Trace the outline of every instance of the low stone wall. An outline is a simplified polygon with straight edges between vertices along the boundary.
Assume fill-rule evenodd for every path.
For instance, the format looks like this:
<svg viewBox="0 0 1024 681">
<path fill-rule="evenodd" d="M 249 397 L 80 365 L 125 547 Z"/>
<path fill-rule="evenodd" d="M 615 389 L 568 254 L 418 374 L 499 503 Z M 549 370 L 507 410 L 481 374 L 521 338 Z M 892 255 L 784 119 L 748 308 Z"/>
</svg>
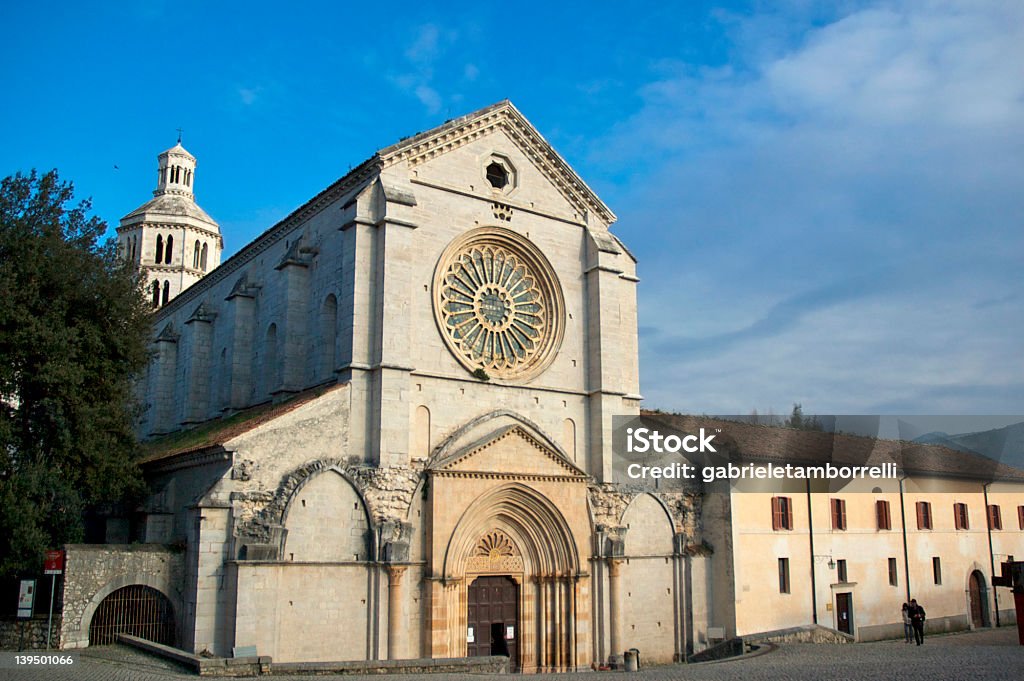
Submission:
<svg viewBox="0 0 1024 681">
<path fill-rule="evenodd" d="M 135 545 L 67 545 L 63 601 L 64 606 L 61 630 L 61 648 L 66 649 L 88 646 L 90 623 L 96 608 L 105 597 L 122 587 L 137 584 L 149 586 L 166 595 L 173 606 L 177 627 L 181 628 L 184 561 L 184 552 L 167 546 L 151 544 Z"/>
<path fill-rule="evenodd" d="M 22 620 L 11 618 L 0 619 L 0 650 L 19 650 L 19 646 L 24 650 L 41 650 L 46 648 L 47 642 L 47 627 L 48 617 L 37 615 L 30 619 Z M 50 645 L 51 649 L 59 649 L 62 615 L 54 612 Z"/>
<path fill-rule="evenodd" d="M 270 674 L 287 676 L 302 675 L 426 674 L 433 673 L 507 673 L 509 658 L 502 656 L 457 658 L 327 662 L 287 663 L 273 663 L 271 658 L 266 656 L 235 658 L 202 657 L 174 648 L 131 636 L 122 634 L 117 637 L 119 643 L 174 662 L 201 676 L 228 677 L 253 676 Z"/>
<path fill-rule="evenodd" d="M 885 640 L 904 639 L 904 626 L 902 622 L 885 624 L 865 626 L 861 626 L 857 628 L 858 640 L 862 642 L 868 642 Z"/>
<path fill-rule="evenodd" d="M 250 677 L 266 673 L 270 670 L 271 658 L 266 656 L 238 658 L 210 658 L 197 656 L 175 648 L 156 643 L 137 637 L 124 634 L 119 634 L 118 643 L 138 649 L 155 656 L 172 661 L 201 676 L 230 677 Z"/>
<path fill-rule="evenodd" d="M 502 656 L 482 657 L 392 660 L 294 663 L 271 663 L 270 673 L 276 675 L 307 675 L 311 674 L 324 675 L 407 674 L 453 673 L 507 673 L 509 658 Z"/>
<path fill-rule="evenodd" d="M 749 643 L 763 642 L 778 643 L 851 643 L 855 640 L 853 636 L 818 625 L 806 625 L 802 626 L 753 634 L 743 636 L 744 640 Z"/>
<path fill-rule="evenodd" d="M 733 638 L 706 649 L 698 653 L 688 656 L 687 662 L 694 663 L 725 659 L 742 655 L 744 652 L 744 638 Z"/>
<path fill-rule="evenodd" d="M 931 618 L 926 619 L 924 629 L 925 635 L 948 633 L 968 630 L 970 627 L 970 621 L 968 615 L 956 615 L 954 616 Z"/>
</svg>

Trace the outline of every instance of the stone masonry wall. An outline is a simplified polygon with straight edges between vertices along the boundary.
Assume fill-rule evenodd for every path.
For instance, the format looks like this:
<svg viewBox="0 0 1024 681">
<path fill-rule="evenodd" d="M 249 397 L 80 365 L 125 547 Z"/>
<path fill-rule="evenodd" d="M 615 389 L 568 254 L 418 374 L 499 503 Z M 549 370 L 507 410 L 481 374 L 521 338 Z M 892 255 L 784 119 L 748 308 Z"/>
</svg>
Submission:
<svg viewBox="0 0 1024 681">
<path fill-rule="evenodd" d="M 66 545 L 67 557 L 63 599 L 64 605 L 64 617 L 61 628 L 61 648 L 75 648 L 88 646 L 90 622 L 96 608 L 106 596 L 124 586 L 140 584 L 155 588 L 168 597 L 173 605 L 177 626 L 181 628 L 182 596 L 184 568 L 184 553 L 161 545 Z"/>
<path fill-rule="evenodd" d="M 40 650 L 45 649 L 47 641 L 47 629 L 48 617 L 44 615 L 37 615 L 27 620 L 19 620 L 12 618 L 6 618 L 0 621 L 0 650 Z M 59 648 L 62 614 L 55 612 L 53 616 L 53 623 L 50 643 L 51 649 L 55 650 Z"/>
</svg>

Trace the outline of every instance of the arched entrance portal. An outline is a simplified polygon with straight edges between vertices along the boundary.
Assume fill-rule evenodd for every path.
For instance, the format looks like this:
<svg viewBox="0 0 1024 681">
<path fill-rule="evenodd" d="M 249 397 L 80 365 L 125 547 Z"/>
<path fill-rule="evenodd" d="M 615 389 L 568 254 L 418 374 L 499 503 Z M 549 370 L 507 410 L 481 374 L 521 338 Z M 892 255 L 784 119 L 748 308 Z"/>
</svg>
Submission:
<svg viewBox="0 0 1024 681">
<path fill-rule="evenodd" d="M 506 483 L 479 496 L 462 514 L 445 549 L 443 579 L 436 581 L 432 599 L 435 624 L 432 655 L 438 657 L 488 654 L 506 644 L 513 666 L 524 671 L 563 671 L 577 668 L 581 649 L 576 623 L 590 620 L 583 609 L 589 597 L 585 577 L 581 572 L 577 544 L 563 513 L 547 497 L 521 483 Z"/>
<path fill-rule="evenodd" d="M 987 595 L 984 583 L 984 577 L 980 571 L 976 570 L 971 573 L 969 581 L 970 616 L 973 627 L 985 627 L 989 626 L 987 619 Z"/>
<path fill-rule="evenodd" d="M 89 625 L 89 645 L 107 645 L 115 642 L 118 634 L 124 633 L 167 645 L 175 645 L 175 625 L 173 608 L 166 596 L 152 587 L 135 584 L 118 589 L 106 597 L 97 608 Z"/>
<path fill-rule="evenodd" d="M 475 579 L 468 587 L 467 638 L 468 656 L 506 655 L 510 658 L 510 671 L 517 671 L 519 667 L 518 643 L 520 635 L 519 618 L 520 605 L 518 584 L 509 576 L 483 576 Z"/>
</svg>

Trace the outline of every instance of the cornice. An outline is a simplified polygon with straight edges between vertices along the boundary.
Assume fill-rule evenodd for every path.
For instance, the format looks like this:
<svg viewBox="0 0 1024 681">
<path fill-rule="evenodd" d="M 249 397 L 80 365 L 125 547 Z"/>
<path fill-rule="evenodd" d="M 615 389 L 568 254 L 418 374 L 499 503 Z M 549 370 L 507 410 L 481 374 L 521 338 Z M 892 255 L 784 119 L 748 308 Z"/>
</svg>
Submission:
<svg viewBox="0 0 1024 681">
<path fill-rule="evenodd" d="M 533 476 L 539 479 L 558 479 L 587 480 L 586 474 L 572 463 L 555 452 L 519 425 L 515 424 L 507 427 L 501 432 L 476 446 L 472 446 L 462 453 L 451 457 L 446 460 L 441 460 L 431 469 L 437 472 L 452 473 L 470 473 L 477 476 L 511 476 L 516 478 Z M 479 453 L 514 435 L 520 437 L 542 455 L 566 470 L 566 474 L 556 475 L 548 474 L 460 471 L 452 468 L 463 462 L 467 461 Z"/>
<path fill-rule="evenodd" d="M 527 473 L 449 470 L 444 469 L 432 469 L 427 472 L 432 476 L 458 478 L 485 479 L 516 480 L 562 482 L 588 483 L 590 478 L 571 475 L 550 475 Z"/>
<path fill-rule="evenodd" d="M 347 194 L 364 185 L 381 170 L 380 156 L 374 155 L 294 211 L 209 273 L 198 282 L 189 287 L 160 309 L 155 319 L 159 321 L 177 312 L 179 308 L 205 294 L 219 283 L 247 265 L 252 260 L 282 239 L 293 230 Z"/>
<path fill-rule="evenodd" d="M 501 130 L 520 147 L 530 160 L 556 187 L 566 200 L 582 213 L 596 214 L 610 226 L 617 218 L 571 167 L 508 100 L 500 102 L 393 145 L 378 152 L 385 169 L 403 161 L 412 167 L 477 140 L 497 129 Z"/>
</svg>

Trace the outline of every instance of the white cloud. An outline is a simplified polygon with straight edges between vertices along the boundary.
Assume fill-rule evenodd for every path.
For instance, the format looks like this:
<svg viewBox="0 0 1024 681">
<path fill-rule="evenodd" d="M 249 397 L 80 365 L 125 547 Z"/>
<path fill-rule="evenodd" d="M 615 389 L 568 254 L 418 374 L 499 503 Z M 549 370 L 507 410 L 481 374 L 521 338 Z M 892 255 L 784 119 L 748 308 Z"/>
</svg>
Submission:
<svg viewBox="0 0 1024 681">
<path fill-rule="evenodd" d="M 1024 6 L 1019 3 L 928 3 L 873 5 L 804 31 L 783 46 L 777 17 L 739 19 L 737 54 L 753 55 L 748 63 L 713 69 L 668 62 L 655 65 L 656 77 L 639 91 L 645 105 L 594 148 L 596 163 L 648 167 L 618 207 L 621 234 L 640 256 L 643 390 L 651 405 L 717 413 L 772 407 L 784 414 L 795 400 L 811 411 L 1024 411 L 1024 374 L 1017 349 L 1022 334 L 1020 262 L 1024 255 L 1024 203 L 1019 190 L 1024 183 Z"/>
<path fill-rule="evenodd" d="M 263 88 L 257 87 L 252 88 L 246 87 L 238 87 L 237 93 L 240 100 L 244 105 L 249 106 L 255 103 L 262 89 Z"/>
<path fill-rule="evenodd" d="M 460 33 L 455 30 L 429 23 L 420 26 L 415 30 L 414 37 L 404 52 L 404 70 L 400 73 L 390 76 L 390 81 L 396 86 L 421 102 L 429 115 L 437 114 L 442 108 L 446 100 L 450 103 L 460 100 L 461 96 L 456 93 L 443 97 L 439 83 L 443 80 L 435 75 L 443 62 L 449 48 L 456 43 Z M 475 65 L 466 65 L 461 73 L 465 79 L 471 81 L 475 79 L 479 72 Z"/>
<path fill-rule="evenodd" d="M 415 94 L 421 103 L 426 107 L 428 112 L 435 115 L 440 109 L 442 105 L 442 101 L 441 97 L 436 90 L 426 85 L 421 84 L 415 87 Z"/>
</svg>

